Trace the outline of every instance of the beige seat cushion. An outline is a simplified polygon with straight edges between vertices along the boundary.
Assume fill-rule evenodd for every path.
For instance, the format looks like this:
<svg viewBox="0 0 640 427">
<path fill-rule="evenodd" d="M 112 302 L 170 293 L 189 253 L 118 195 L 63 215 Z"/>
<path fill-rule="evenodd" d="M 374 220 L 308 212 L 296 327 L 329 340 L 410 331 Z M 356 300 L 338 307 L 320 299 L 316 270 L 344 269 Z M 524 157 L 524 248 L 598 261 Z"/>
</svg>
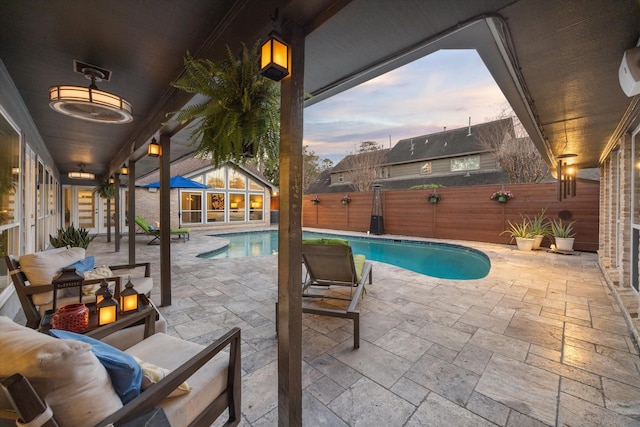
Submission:
<svg viewBox="0 0 640 427">
<path fill-rule="evenodd" d="M 0 366 L 0 377 L 7 377 L 19 372 L 28 378 L 41 398 L 47 402 L 53 411 L 55 418 L 61 426 L 93 426 L 123 406 L 121 401 L 113 389 L 108 373 L 91 350 L 91 345 L 81 342 L 57 339 L 17 324 L 5 316 L 0 316 L 0 347 L 2 351 Z"/>
<path fill-rule="evenodd" d="M 189 424 L 202 410 L 225 390 L 227 383 L 228 353 L 220 353 L 187 380 L 188 385 L 192 387 L 191 391 L 184 395 L 165 399 L 159 406 L 163 408 L 171 424 L 176 426 Z M 175 369 L 202 350 L 204 347 L 198 344 L 182 340 L 162 333 L 158 333 L 126 350 L 126 353 L 153 364 L 171 370 Z"/>
</svg>

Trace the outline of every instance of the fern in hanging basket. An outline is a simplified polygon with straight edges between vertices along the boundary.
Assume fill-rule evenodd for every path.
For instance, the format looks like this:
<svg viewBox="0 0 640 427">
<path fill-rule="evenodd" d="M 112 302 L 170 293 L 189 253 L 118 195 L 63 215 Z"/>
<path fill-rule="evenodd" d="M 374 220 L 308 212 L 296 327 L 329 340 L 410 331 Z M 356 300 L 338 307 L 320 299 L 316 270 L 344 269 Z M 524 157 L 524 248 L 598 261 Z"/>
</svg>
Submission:
<svg viewBox="0 0 640 427">
<path fill-rule="evenodd" d="M 196 154 L 201 157 L 211 156 L 215 167 L 228 161 L 243 162 L 248 158 L 257 157 L 278 157 L 280 92 L 279 85 L 259 73 L 260 62 L 259 43 L 254 46 L 250 51 L 244 44 L 240 58 L 234 56 L 229 46 L 227 46 L 228 59 L 216 62 L 206 59 L 194 59 L 188 51 L 184 60 L 185 74 L 172 85 L 189 93 L 203 95 L 207 100 L 186 107 L 176 113 L 176 119 L 181 123 L 193 121 L 195 124 L 188 141 L 196 147 Z"/>
</svg>

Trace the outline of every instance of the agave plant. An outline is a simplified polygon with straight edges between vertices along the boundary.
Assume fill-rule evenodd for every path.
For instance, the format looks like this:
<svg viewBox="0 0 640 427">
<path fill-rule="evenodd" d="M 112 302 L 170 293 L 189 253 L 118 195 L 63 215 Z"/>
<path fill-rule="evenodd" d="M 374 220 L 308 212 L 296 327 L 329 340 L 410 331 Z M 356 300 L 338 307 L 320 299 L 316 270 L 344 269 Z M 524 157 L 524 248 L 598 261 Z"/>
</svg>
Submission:
<svg viewBox="0 0 640 427">
<path fill-rule="evenodd" d="M 211 156 L 214 166 L 218 166 L 228 161 L 243 162 L 248 158 L 277 158 L 279 139 L 279 106 L 280 94 L 279 85 L 259 74 L 259 42 L 249 51 L 244 43 L 241 56 L 237 59 L 227 45 L 228 59 L 218 62 L 213 62 L 207 59 L 194 59 L 188 51 L 184 60 L 185 74 L 172 85 L 189 93 L 204 95 L 208 100 L 187 107 L 177 112 L 176 119 L 181 122 L 195 121 L 194 129 L 189 138 L 190 144 L 197 145 L 196 154 L 202 157 Z"/>
<path fill-rule="evenodd" d="M 551 223 L 551 230 L 554 237 L 565 238 L 570 238 L 574 237 L 575 233 L 573 231 L 573 225 L 576 221 L 573 221 L 567 224 L 563 224 L 562 219 L 554 219 Z"/>
<path fill-rule="evenodd" d="M 515 223 L 510 220 L 508 222 L 509 228 L 500 234 L 509 234 L 513 238 L 533 238 L 530 219 L 524 217 L 522 223 Z"/>
<path fill-rule="evenodd" d="M 50 242 L 52 246 L 56 248 L 61 247 L 81 247 L 86 249 L 96 236 L 97 235 L 89 236 L 88 229 L 82 228 L 75 228 L 73 224 L 68 227 L 58 229 L 56 236 L 50 235 Z"/>
</svg>

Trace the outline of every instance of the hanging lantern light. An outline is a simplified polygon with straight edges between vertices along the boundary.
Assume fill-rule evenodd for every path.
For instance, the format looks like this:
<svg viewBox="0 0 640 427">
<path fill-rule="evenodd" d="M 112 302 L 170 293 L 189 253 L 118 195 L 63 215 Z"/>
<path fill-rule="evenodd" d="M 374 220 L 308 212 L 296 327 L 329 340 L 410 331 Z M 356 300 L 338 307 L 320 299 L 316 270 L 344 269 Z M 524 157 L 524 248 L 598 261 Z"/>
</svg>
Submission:
<svg viewBox="0 0 640 427">
<path fill-rule="evenodd" d="M 156 137 L 153 137 L 148 147 L 148 155 L 151 157 L 159 157 L 161 154 L 161 147 L 157 142 L 155 138 Z"/>
<path fill-rule="evenodd" d="M 128 175 L 128 168 L 126 164 L 127 163 L 123 163 L 121 170 L 121 175 Z"/>
<path fill-rule="evenodd" d="M 278 10 L 276 9 L 275 14 L 272 18 L 274 29 L 269 35 L 269 39 L 261 46 L 261 66 L 260 73 L 264 76 L 275 81 L 280 81 L 290 73 L 289 68 L 289 46 L 280 38 L 279 27 Z"/>
</svg>

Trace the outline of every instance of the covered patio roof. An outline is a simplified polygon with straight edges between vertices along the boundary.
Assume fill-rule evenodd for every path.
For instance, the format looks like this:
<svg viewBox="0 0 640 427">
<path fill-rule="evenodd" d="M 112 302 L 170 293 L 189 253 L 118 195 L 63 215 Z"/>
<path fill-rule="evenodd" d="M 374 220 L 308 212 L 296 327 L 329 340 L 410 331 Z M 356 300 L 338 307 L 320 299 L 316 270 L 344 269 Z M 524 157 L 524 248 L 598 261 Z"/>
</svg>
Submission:
<svg viewBox="0 0 640 427">
<path fill-rule="evenodd" d="M 640 8 L 635 0 L 609 0 L 545 2 L 504 0 L 426 2 L 419 0 L 321 0 L 190 2 L 163 0 L 151 4 L 113 0 L 97 3 L 60 0 L 44 2 L 9 0 L 0 5 L 0 57 L 23 102 L 24 112 L 33 118 L 34 130 L 25 130 L 31 145 L 46 147 L 61 175 L 76 169 L 81 162 L 88 171 L 104 178 L 130 159 L 138 160 L 136 174 L 141 177 L 158 168 L 158 161 L 144 156 L 151 137 L 162 131 L 171 135 L 171 161 L 189 155 L 194 149 L 186 144 L 187 134 L 166 116 L 189 102 L 189 96 L 169 86 L 181 73 L 183 56 L 188 51 L 199 57 L 218 59 L 224 56 L 227 44 L 234 50 L 266 37 L 271 28 L 270 17 L 277 6 L 284 20 L 302 25 L 305 33 L 304 92 L 312 95 L 305 105 L 313 104 L 438 49 L 476 49 L 552 168 L 554 155 L 576 153 L 578 167 L 597 167 L 637 107 L 637 98 L 626 98 L 618 83 L 618 70 L 624 50 L 634 47 L 639 37 Z M 73 59 L 109 69 L 113 73 L 110 81 L 98 83 L 99 88 L 121 96 L 133 104 L 134 121 L 123 125 L 106 125 L 79 121 L 54 112 L 48 105 L 47 88 L 60 84 L 88 85 L 88 81 L 73 71 Z M 38 154 L 48 158 L 43 149 Z"/>
</svg>

